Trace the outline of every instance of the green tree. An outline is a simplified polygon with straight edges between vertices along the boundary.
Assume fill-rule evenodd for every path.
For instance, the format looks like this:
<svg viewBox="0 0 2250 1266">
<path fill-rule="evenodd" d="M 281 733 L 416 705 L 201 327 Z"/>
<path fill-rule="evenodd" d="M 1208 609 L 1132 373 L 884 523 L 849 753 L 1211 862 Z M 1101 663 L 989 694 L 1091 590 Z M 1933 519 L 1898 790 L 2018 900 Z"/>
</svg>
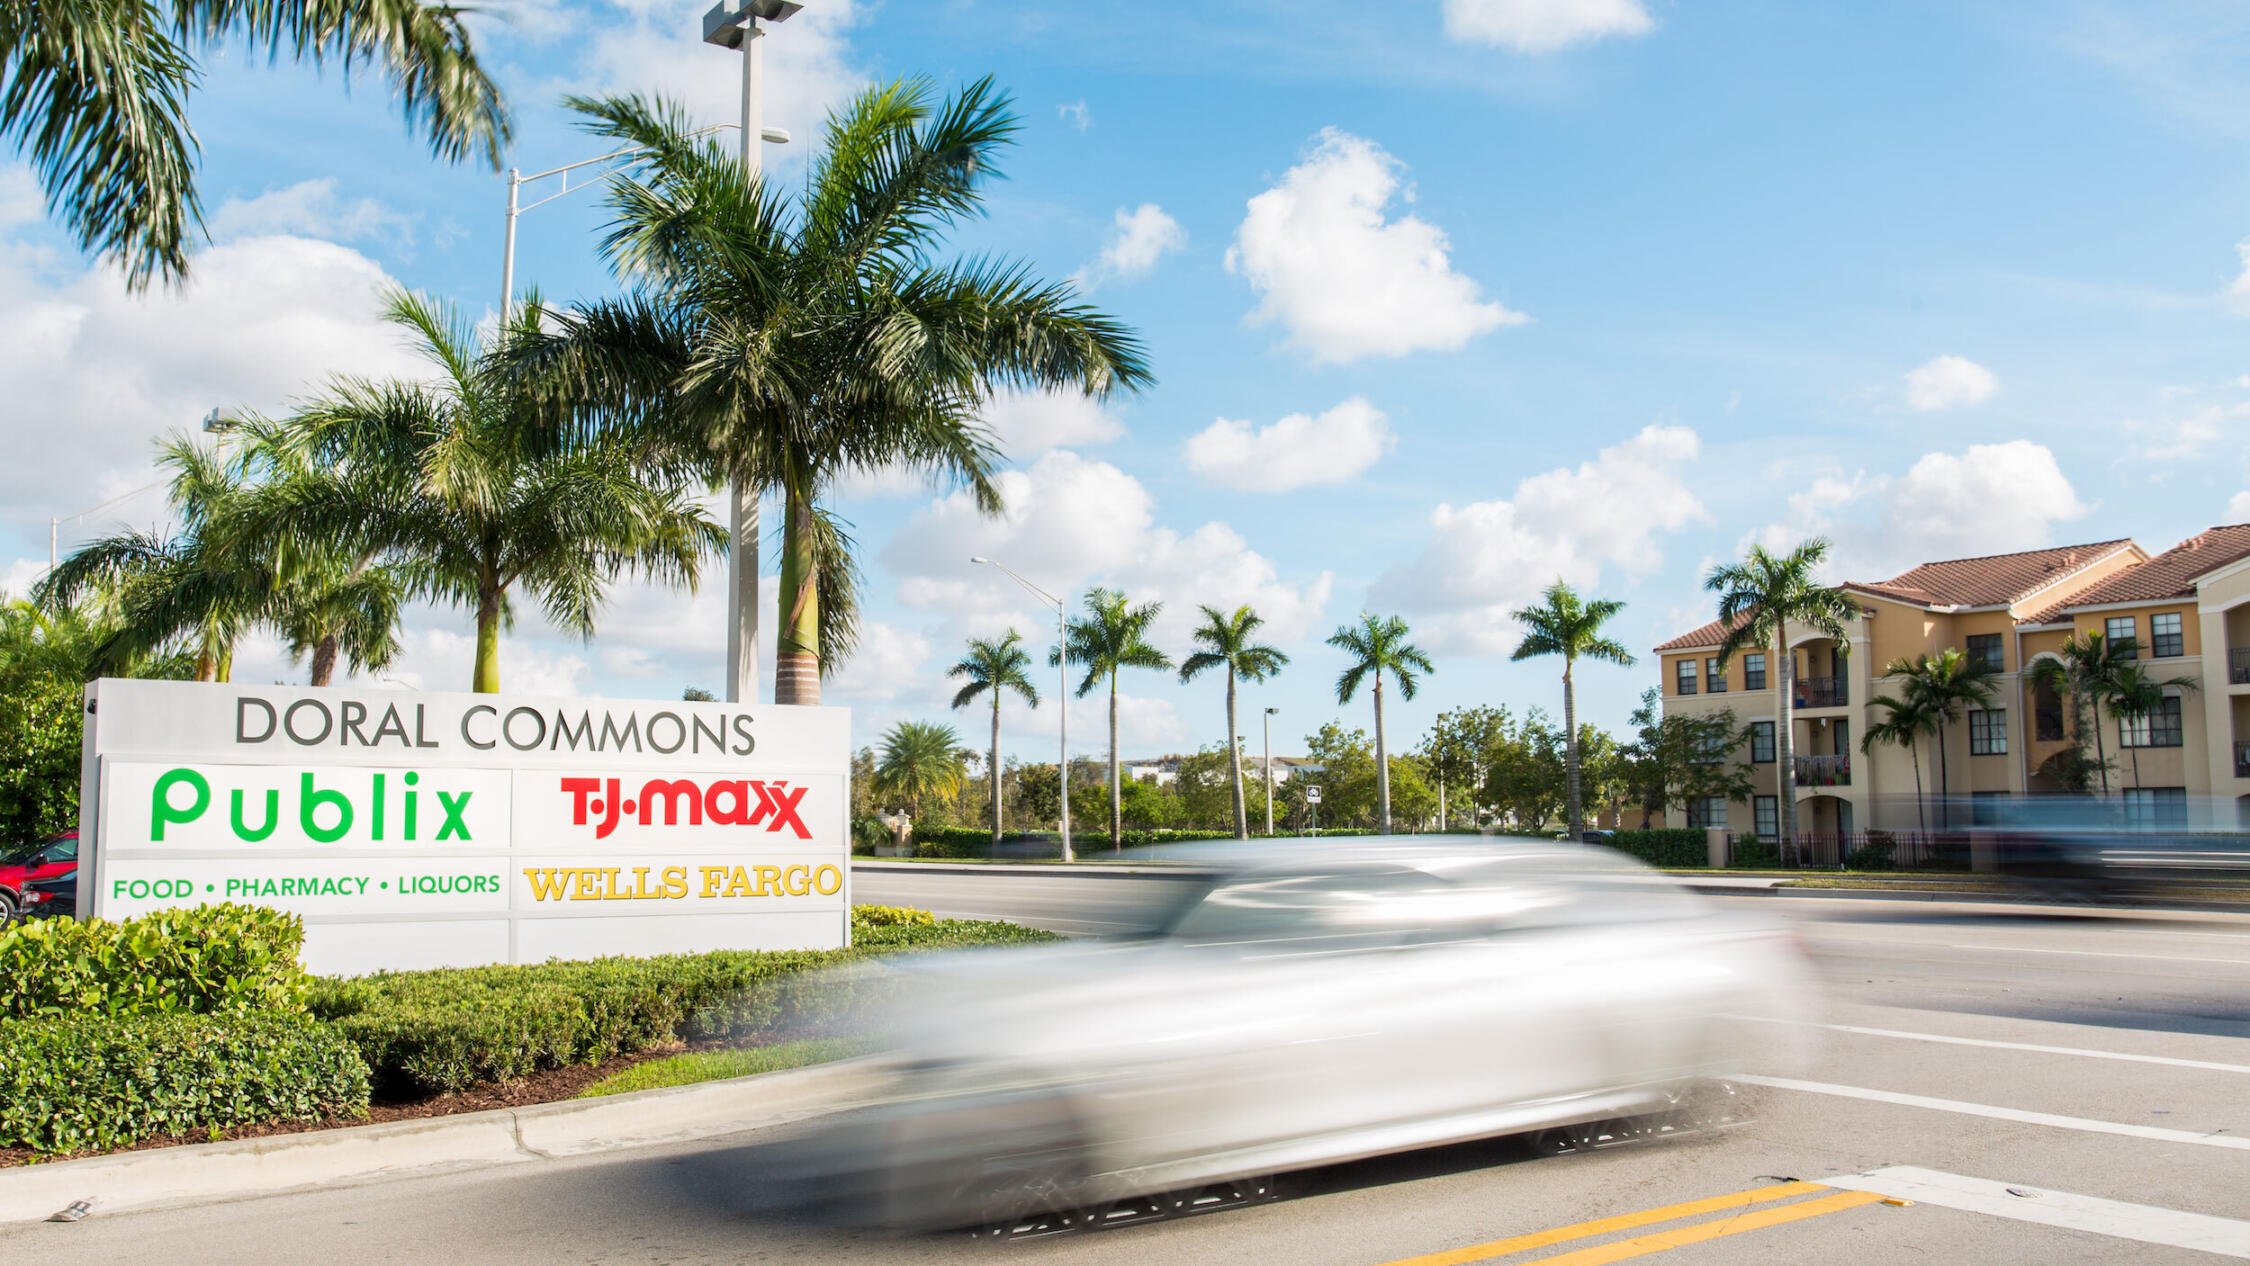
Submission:
<svg viewBox="0 0 2250 1266">
<path fill-rule="evenodd" d="M 964 708 L 989 691 L 991 716 L 991 740 L 987 765 L 993 844 L 1000 844 L 1003 828 L 1002 767 L 1000 753 L 1001 731 L 1000 707 L 1002 695 L 1011 690 L 1032 706 L 1038 706 L 1038 694 L 1028 675 L 1031 658 L 1021 647 L 1021 635 L 1012 628 L 1001 638 L 969 638 L 965 655 L 949 670 L 948 675 L 965 681 L 951 702 L 954 709 Z"/>
<path fill-rule="evenodd" d="M 2107 756 L 2101 713 L 2112 697 L 2118 672 L 2139 649 L 2133 639 L 2121 639 L 2114 645 L 2098 630 L 2069 636 L 2053 657 L 2041 657 L 2032 664 L 2030 672 L 2033 683 L 2053 690 L 2070 700 L 2073 738 L 2081 751 L 2090 733 L 2097 752 L 2091 767 L 2099 773 L 2102 796 L 2108 796 L 2111 764 Z"/>
<path fill-rule="evenodd" d="M 1928 826 L 1919 750 L 1921 738 L 1937 731 L 1936 719 L 1923 698 L 1901 695 L 1878 694 L 1869 701 L 1870 705 L 1883 710 L 1883 718 L 1868 725 L 1861 741 L 1862 752 L 1871 752 L 1878 745 L 1902 746 L 1908 749 L 1915 776 L 1918 825 L 1926 832 Z"/>
<path fill-rule="evenodd" d="M 679 107 L 635 98 L 571 99 L 592 132 L 644 150 L 637 176 L 615 180 L 605 253 L 635 288 L 624 297 L 575 306 L 552 335 L 510 342 L 508 360 L 561 413 L 656 434 L 707 478 L 733 485 L 744 546 L 754 561 L 757 492 L 778 494 L 784 515 L 774 694 L 776 703 L 818 703 L 821 679 L 853 649 L 858 582 L 850 541 L 824 504 L 837 478 L 856 473 L 906 469 L 957 482 L 987 514 L 1000 510 L 993 437 L 977 416 L 993 389 L 1010 386 L 1105 393 L 1150 382 L 1139 343 L 1120 323 L 1081 302 L 1069 284 L 1040 281 L 1025 264 L 987 256 L 952 263 L 933 260 L 953 225 L 976 214 L 1019 125 L 988 78 L 939 101 L 930 83 L 913 79 L 867 89 L 832 118 L 798 197 L 746 176 L 731 147 L 698 139 Z"/>
<path fill-rule="evenodd" d="M 971 754 L 960 745 L 959 737 L 951 727 L 936 723 L 901 721 L 889 729 L 881 739 L 875 774 L 876 793 L 904 805 L 909 818 L 919 823 L 926 800 L 949 801 L 963 787 Z"/>
<path fill-rule="evenodd" d="M 1307 758 L 1317 769 L 1300 769 L 1287 783 L 1301 813 L 1306 807 L 1303 791 L 1307 785 L 1321 786 L 1322 798 L 1316 819 L 1333 828 L 1377 821 L 1379 779 L 1372 745 L 1365 730 L 1345 728 L 1340 722 L 1330 721 L 1304 740 Z"/>
<path fill-rule="evenodd" d="M 1998 694 L 1994 671 L 1985 661 L 1969 659 L 1959 648 L 1947 648 L 1937 653 L 1898 658 L 1885 666 L 1884 677 L 1899 682 L 1901 698 L 1926 718 L 1937 739 L 1937 770 L 1940 802 L 1939 829 L 1950 827 L 1951 805 L 1947 732 L 1969 706 L 1988 706 Z"/>
<path fill-rule="evenodd" d="M 2112 714 L 2118 718 L 2121 728 L 2121 743 L 2131 754 L 2134 787 L 2142 786 L 2137 754 L 2146 741 L 2128 744 L 2124 740 L 2123 727 L 2127 724 L 2145 725 L 2148 719 L 2162 708 L 2166 698 L 2198 689 L 2200 684 L 2190 676 L 2159 677 L 2140 663 L 2125 658 L 2115 666 L 2106 685 L 2106 702 Z"/>
<path fill-rule="evenodd" d="M 1676 806 L 1716 797 L 1739 802 L 1755 793 L 1746 765 L 1728 755 L 1747 740 L 1747 730 L 1730 708 L 1704 714 L 1663 714 L 1659 690 L 1644 691 L 1640 706 L 1631 714 L 1630 723 L 1637 727 L 1635 741 L 1627 748 L 1628 777 L 1643 806 L 1643 827 Z"/>
<path fill-rule="evenodd" d="M 1440 828 L 1450 824 L 1449 793 L 1453 788 L 1465 788 L 1471 812 L 1471 826 L 1477 825 L 1478 793 L 1485 781 L 1484 770 L 1485 755 L 1503 738 L 1512 723 L 1507 708 L 1481 705 L 1441 712 L 1419 748 L 1423 766 L 1438 795 Z"/>
<path fill-rule="evenodd" d="M 1577 840 L 1583 835 L 1582 772 L 1575 704 L 1574 669 L 1581 658 L 1630 667 L 1636 660 L 1622 644 L 1603 634 L 1603 626 L 1623 609 L 1623 602 L 1603 599 L 1586 600 L 1559 578 L 1544 591 L 1540 605 L 1516 610 L 1512 616 L 1526 632 L 1511 658 L 1516 661 L 1545 656 L 1561 656 L 1566 664 L 1563 673 L 1567 822 L 1570 839 Z"/>
<path fill-rule="evenodd" d="M 478 154 L 498 168 L 510 131 L 498 89 L 476 61 L 461 7 L 408 0 L 172 0 L 168 3 L 13 3 L 0 7 L 0 138 L 23 152 L 41 184 L 50 210 L 85 249 L 121 266 L 132 289 L 184 279 L 203 222 L 195 178 L 199 149 L 187 118 L 189 97 L 200 80 L 200 56 L 230 43 L 319 67 L 338 66 L 346 77 L 367 64 L 379 65 L 413 126 L 447 162 Z"/>
<path fill-rule="evenodd" d="M 534 595 L 552 623 L 590 638 L 607 584 L 627 572 L 693 587 L 702 561 L 726 540 L 680 479 L 631 436 L 581 433 L 549 425 L 519 384 L 482 357 L 473 331 L 453 308 L 399 291 L 389 301 L 386 318 L 408 331 L 437 372 L 433 381 L 341 381 L 299 415 L 320 462 L 260 490 L 242 521 L 254 532 L 289 532 L 390 557 L 412 596 L 471 607 L 477 634 L 471 689 L 488 694 L 499 689 L 498 636 L 513 623 L 517 594 Z M 511 338 L 535 334 L 543 315 L 535 303 L 523 312 Z"/>
<path fill-rule="evenodd" d="M 1787 634 L 1792 624 L 1841 640 L 1847 622 L 1859 617 L 1860 606 L 1845 590 L 1821 584 L 1817 572 L 1830 553 L 1829 541 L 1816 537 L 1779 556 L 1754 544 L 1743 562 L 1714 567 L 1704 580 L 1706 589 L 1719 595 L 1718 616 L 1727 631 L 1717 656 L 1722 665 L 1746 647 L 1772 647 L 1777 668 L 1777 770 L 1782 843 L 1796 839 L 1793 695 L 1794 660 Z"/>
<path fill-rule="evenodd" d="M 1206 604 L 1200 608 L 1204 620 L 1191 635 L 1199 649 L 1184 661 L 1179 670 L 1180 681 L 1187 682 L 1208 670 L 1224 669 L 1226 691 L 1227 747 L 1232 795 L 1233 829 L 1237 839 L 1248 839 L 1248 820 L 1240 756 L 1237 699 L 1237 679 L 1263 683 L 1289 663 L 1288 656 L 1276 648 L 1254 640 L 1264 621 L 1249 605 L 1240 606 L 1230 613 Z"/>
<path fill-rule="evenodd" d="M 1407 624 L 1398 616 L 1380 617 L 1363 611 L 1359 625 L 1340 627 L 1328 640 L 1328 644 L 1346 652 L 1353 662 L 1338 678 L 1337 695 L 1340 704 L 1349 704 L 1362 681 L 1370 678 L 1375 720 L 1375 757 L 1378 774 L 1379 829 L 1387 833 L 1392 829 L 1388 760 L 1384 721 L 1384 675 L 1387 671 L 1397 682 L 1402 698 L 1412 700 L 1418 688 L 1418 675 L 1435 672 L 1427 655 L 1406 640 L 1410 634 Z"/>
<path fill-rule="evenodd" d="M 1075 693 L 1081 699 L 1106 680 L 1108 691 L 1110 834 L 1113 852 L 1121 849 L 1122 813 L 1119 748 L 1118 678 L 1121 670 L 1127 667 L 1166 670 L 1173 668 L 1172 660 L 1147 640 L 1147 632 L 1161 612 L 1161 603 L 1131 604 L 1122 592 L 1096 587 L 1084 594 L 1085 615 L 1066 622 L 1064 644 L 1050 653 L 1050 665 L 1064 659 L 1087 670 Z"/>
</svg>

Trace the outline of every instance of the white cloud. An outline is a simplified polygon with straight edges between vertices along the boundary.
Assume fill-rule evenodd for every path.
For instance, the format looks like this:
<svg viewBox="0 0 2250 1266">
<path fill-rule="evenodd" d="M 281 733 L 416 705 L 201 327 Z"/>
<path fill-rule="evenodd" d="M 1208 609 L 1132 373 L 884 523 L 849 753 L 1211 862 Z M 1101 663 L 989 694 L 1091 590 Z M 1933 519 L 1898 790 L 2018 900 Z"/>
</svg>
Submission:
<svg viewBox="0 0 2250 1266">
<path fill-rule="evenodd" d="M 1995 394 L 1999 385 L 1996 376 L 1982 365 L 1956 355 L 1941 355 L 1906 373 L 1905 378 L 1907 404 L 1916 411 L 1936 411 L 1980 403 Z"/>
<path fill-rule="evenodd" d="M 1133 209 L 1119 208 L 1114 215 L 1113 230 L 1095 262 L 1080 270 L 1071 278 L 1081 289 L 1089 290 L 1108 280 L 1133 280 L 1148 275 L 1164 255 L 1183 249 L 1187 241 L 1184 229 L 1156 203 L 1144 203 Z"/>
<path fill-rule="evenodd" d="M 1279 322 L 1292 342 L 1320 363 L 1343 363 L 1371 356 L 1397 357 L 1419 350 L 1454 350 L 1493 328 L 1527 322 L 1527 315 L 1481 298 L 1477 283 L 1453 270 L 1444 231 L 1410 214 L 1388 221 L 1384 212 L 1401 185 L 1399 162 L 1373 142 L 1332 128 L 1319 132 L 1306 156 L 1271 188 L 1253 197 L 1226 258 L 1227 269 L 1245 277 L 1261 299 L 1249 319 L 1256 324 Z"/>
<path fill-rule="evenodd" d="M 1155 501 L 1142 484 L 1113 465 L 1064 449 L 1045 454 L 1028 469 L 1004 472 L 999 479 L 1008 507 L 1000 518 L 984 518 L 965 494 L 942 496 L 911 517 L 880 554 L 884 567 L 902 578 L 897 595 L 908 606 L 937 614 L 949 623 L 942 645 L 961 633 L 995 631 L 1005 619 L 1035 638 L 1047 626 L 1045 617 L 1024 617 L 1025 595 L 1001 573 L 969 563 L 971 556 L 994 557 L 1076 605 L 1078 595 L 1096 583 L 1120 587 L 1138 600 L 1160 600 L 1167 606 L 1158 635 L 1168 646 L 1183 643 L 1197 603 L 1254 605 L 1266 618 L 1275 640 L 1286 643 L 1310 635 L 1318 625 L 1334 584 L 1330 572 L 1293 584 L 1228 525 L 1213 521 L 1184 532 L 1158 524 Z"/>
<path fill-rule="evenodd" d="M 2238 314 L 2250 314 L 2250 240 L 2245 240 L 2237 243 L 2235 248 L 2241 268 L 2236 277 L 2228 287 L 2225 297 L 2230 308 Z"/>
<path fill-rule="evenodd" d="M 340 199 L 335 178 L 317 178 L 270 190 L 249 199 L 230 199 L 221 204 L 209 222 L 211 236 L 219 242 L 243 237 L 284 234 L 347 242 L 375 239 L 402 250 L 410 249 L 414 243 L 413 218 L 394 211 L 373 198 Z"/>
<path fill-rule="evenodd" d="M 1186 442 L 1182 451 L 1187 468 L 1206 481 L 1238 490 L 1278 492 L 1319 484 L 1348 482 L 1367 470 L 1395 447 L 1396 440 L 1384 413 L 1357 395 L 1316 416 L 1300 413 L 1291 414 L 1262 429 L 1249 422 L 1221 418 Z"/>
<path fill-rule="evenodd" d="M 1699 455 L 1699 436 L 1687 427 L 1653 425 L 1577 467 L 1552 470 L 1521 480 L 1512 497 L 1456 507 L 1442 503 L 1431 514 L 1431 538 L 1417 557 L 1386 572 L 1370 590 L 1375 605 L 1424 616 L 1416 629 L 1433 644 L 1477 654 L 1511 650 L 1521 635 L 1509 614 L 1558 577 L 1583 589 L 1597 586 L 1611 567 L 1632 575 L 1648 574 L 1662 564 L 1658 535 L 1706 517 L 1704 508 L 1689 486 L 1685 469 Z"/>
<path fill-rule="evenodd" d="M 2215 446 L 2227 432 L 2241 429 L 2244 418 L 2250 418 L 2250 402 L 2227 405 L 2214 403 L 2202 405 L 2175 421 L 2157 424 L 2132 422 L 2126 424 L 2129 431 L 2144 438 L 2136 454 L 2146 460 L 2158 462 L 2186 460 L 2200 456 Z"/>
<path fill-rule="evenodd" d="M 1091 117 L 1089 108 L 1085 98 L 1073 102 L 1060 104 L 1057 108 L 1057 115 L 1082 133 L 1091 127 Z"/>
<path fill-rule="evenodd" d="M 1900 477 L 1859 472 L 1848 478 L 1832 473 L 1808 477 L 1805 491 L 1791 495 L 1786 519 L 1752 533 L 1745 541 L 1777 549 L 1792 548 L 1814 534 L 1828 537 L 1834 545 L 1828 579 L 1879 579 L 1924 561 L 2009 552 L 2054 544 L 2055 528 L 2089 513 L 2049 449 L 2029 440 L 1970 446 L 1961 453 L 1934 452 L 1923 455 Z"/>
<path fill-rule="evenodd" d="M 1023 460 L 1056 448 L 1095 445 L 1113 440 L 1125 433 L 1122 424 L 1103 402 L 1080 391 L 1028 392 L 1009 390 L 996 393 L 982 411 L 982 420 L 991 431 L 1002 452 L 1011 460 Z"/>
<path fill-rule="evenodd" d="M 2241 523 L 2250 522 L 2250 490 L 2235 494 L 2229 501 L 2226 516 L 2229 523 Z"/>
<path fill-rule="evenodd" d="M 1613 36 L 1638 36 L 1653 30 L 1655 23 L 1639 0 L 1446 0 L 1444 10 L 1445 32 L 1455 40 L 1505 47 L 1521 53 L 1545 53 Z"/>
<path fill-rule="evenodd" d="M 573 90 L 656 93 L 681 102 L 700 123 L 739 123 L 742 55 L 703 42 L 699 37 L 708 0 L 608 0 L 584 14 L 585 51 Z M 768 163 L 800 158 L 816 146 L 825 115 L 842 104 L 869 78 L 848 38 L 864 14 L 854 0 L 818 0 L 787 21 L 765 25 L 762 51 L 764 124 L 791 132 L 792 144 L 765 149 Z M 730 132 L 728 144 L 740 143 Z"/>
</svg>

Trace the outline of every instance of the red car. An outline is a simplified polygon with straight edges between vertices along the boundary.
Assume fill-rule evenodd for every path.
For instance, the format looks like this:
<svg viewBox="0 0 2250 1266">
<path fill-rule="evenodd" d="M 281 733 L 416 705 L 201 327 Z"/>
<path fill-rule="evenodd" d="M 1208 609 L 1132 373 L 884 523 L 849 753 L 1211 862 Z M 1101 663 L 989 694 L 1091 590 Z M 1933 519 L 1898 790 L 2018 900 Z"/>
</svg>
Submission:
<svg viewBox="0 0 2250 1266">
<path fill-rule="evenodd" d="M 75 870 L 78 856 L 78 834 L 74 831 L 56 835 L 32 844 L 16 846 L 0 854 L 0 926 L 5 926 L 16 918 L 24 903 L 22 899 L 27 884 L 55 878 Z"/>
</svg>

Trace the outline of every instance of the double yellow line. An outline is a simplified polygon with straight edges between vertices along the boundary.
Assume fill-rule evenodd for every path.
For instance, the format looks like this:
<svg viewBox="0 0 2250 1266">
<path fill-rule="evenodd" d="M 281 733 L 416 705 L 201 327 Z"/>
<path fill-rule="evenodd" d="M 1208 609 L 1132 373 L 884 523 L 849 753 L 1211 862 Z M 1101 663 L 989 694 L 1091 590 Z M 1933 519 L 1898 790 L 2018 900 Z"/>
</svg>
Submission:
<svg viewBox="0 0 2250 1266">
<path fill-rule="evenodd" d="M 1746 1209 L 1753 1211 L 1525 1261 L 1521 1266 L 1599 1266 L 1673 1248 L 1801 1220 L 1882 1201 L 1886 1198 L 1871 1192 L 1841 1191 L 1811 1182 L 1788 1182 L 1590 1221 L 1390 1262 L 1384 1266 L 1457 1266 L 1574 1241 L 1707 1214 Z M 1825 1192 L 1830 1194 L 1786 1204 L 1774 1203 Z"/>
</svg>

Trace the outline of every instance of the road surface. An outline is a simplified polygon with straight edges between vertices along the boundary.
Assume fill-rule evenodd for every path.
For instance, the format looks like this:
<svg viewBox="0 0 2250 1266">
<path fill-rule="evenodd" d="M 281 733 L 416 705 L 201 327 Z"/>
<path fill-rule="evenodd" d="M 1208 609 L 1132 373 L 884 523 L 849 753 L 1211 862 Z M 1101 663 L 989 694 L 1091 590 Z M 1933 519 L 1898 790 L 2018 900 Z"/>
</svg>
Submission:
<svg viewBox="0 0 2250 1266">
<path fill-rule="evenodd" d="M 998 1250 L 1025 1264 L 1295 1263 L 1364 1266 L 1658 1260 L 1672 1266 L 1722 1262 L 2189 1263 L 2250 1256 L 2250 918 L 1762 896 L 1720 899 L 1757 902 L 1799 928 L 1829 988 L 1817 1063 L 1785 1084 L 1763 1088 L 1758 1120 L 1714 1136 L 1543 1158 L 1505 1141 L 1340 1166 L 1293 1177 L 1281 1201 L 1192 1218 L 1007 1245 Z M 763 1180 L 726 1139 L 702 1144 L 413 1179 L 218 1205 L 0 1230 L 0 1261 L 75 1263 L 525 1262 L 529 1263 L 855 1262 L 989 1260 L 992 1251 L 951 1239 L 898 1240 L 761 1224 L 743 1215 L 744 1196 Z M 1120 924 L 1143 879 L 885 871 L 856 878 L 856 899 L 1015 919 L 1074 933 Z"/>
</svg>

